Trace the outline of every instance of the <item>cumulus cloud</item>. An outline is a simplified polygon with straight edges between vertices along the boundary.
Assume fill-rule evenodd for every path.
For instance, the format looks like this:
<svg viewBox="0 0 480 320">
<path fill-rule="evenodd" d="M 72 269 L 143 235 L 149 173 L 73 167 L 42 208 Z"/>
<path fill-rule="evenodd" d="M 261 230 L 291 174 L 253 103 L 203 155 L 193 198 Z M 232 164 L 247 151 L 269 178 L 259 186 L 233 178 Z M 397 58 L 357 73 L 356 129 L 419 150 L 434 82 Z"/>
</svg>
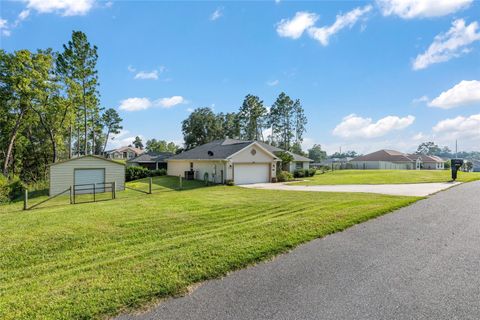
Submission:
<svg viewBox="0 0 480 320">
<path fill-rule="evenodd" d="M 126 111 L 136 111 L 145 110 L 153 107 L 170 108 L 179 104 L 184 104 L 188 102 L 181 96 L 173 96 L 171 97 L 159 98 L 159 99 L 152 101 L 148 98 L 137 98 L 139 97 L 130 98 L 120 101 L 119 109 Z"/>
<path fill-rule="evenodd" d="M 397 116 L 388 116 L 378 120 L 376 123 L 370 118 L 365 118 L 352 114 L 351 114 L 343 118 L 342 122 L 335 127 L 333 131 L 333 135 L 345 138 L 373 138 L 383 136 L 393 131 L 403 129 L 411 125 L 414 121 L 415 117 L 410 115 L 402 118 Z"/>
<path fill-rule="evenodd" d="M 40 13 L 57 13 L 63 16 L 71 16 L 84 15 L 88 13 L 92 8 L 96 0 L 26 0 L 27 5 L 27 9 L 36 11 Z"/>
<path fill-rule="evenodd" d="M 141 71 L 137 73 L 134 77 L 134 79 L 149 80 L 157 80 L 159 76 L 158 75 L 158 70 L 154 70 L 150 72 Z"/>
<path fill-rule="evenodd" d="M 119 108 L 120 110 L 131 111 L 135 111 L 144 110 L 149 108 L 153 105 L 151 101 L 147 98 L 141 98 L 136 97 L 132 98 L 129 98 L 121 101 L 120 104 Z"/>
<path fill-rule="evenodd" d="M 441 94 L 430 102 L 428 106 L 435 107 L 445 109 L 455 108 L 456 107 L 478 103 L 480 106 L 480 81 L 474 80 L 469 81 L 463 80 L 450 89 L 441 93 Z"/>
<path fill-rule="evenodd" d="M 179 104 L 185 103 L 186 102 L 184 98 L 181 96 L 171 96 L 173 97 L 168 97 L 159 99 L 155 101 L 155 105 L 160 106 L 164 108 L 170 108 Z"/>
<path fill-rule="evenodd" d="M 8 26 L 8 20 L 0 18 L 0 34 L 3 36 L 7 37 L 11 35 L 11 32 Z"/>
<path fill-rule="evenodd" d="M 466 8 L 474 1 L 472 0 L 376 0 L 377 3 L 381 11 L 384 16 L 396 15 L 404 19 L 423 18 L 444 16 L 458 11 L 459 10 Z"/>
<path fill-rule="evenodd" d="M 135 139 L 136 136 L 140 137 L 143 140 L 145 140 L 143 135 L 140 134 L 132 135 L 130 131 L 128 130 L 123 129 L 117 134 L 112 136 L 112 139 L 108 141 L 107 145 L 107 149 L 114 149 L 119 148 L 125 146 L 132 145 L 132 143 Z"/>
<path fill-rule="evenodd" d="M 314 27 L 309 28 L 308 31 L 309 35 L 314 39 L 320 42 L 324 46 L 328 46 L 330 37 L 347 27 L 351 28 L 364 15 L 372 10 L 372 5 L 368 5 L 364 7 L 358 7 L 342 15 L 337 15 L 334 23 L 329 26 L 325 26 L 320 28 Z"/>
<path fill-rule="evenodd" d="M 429 101 L 429 100 L 428 96 L 424 95 L 418 98 L 413 99 L 412 102 L 413 103 L 417 104 L 418 103 L 425 103 Z"/>
<path fill-rule="evenodd" d="M 413 69 L 418 70 L 426 68 L 432 64 L 444 62 L 470 52 L 470 50 L 467 46 L 480 39 L 480 34 L 478 31 L 478 22 L 473 22 L 466 26 L 465 20 L 461 19 L 457 19 L 452 23 L 452 27 L 446 33 L 440 34 L 435 37 L 433 42 L 423 54 L 419 54 L 415 59 L 413 63 Z"/>
<path fill-rule="evenodd" d="M 223 16 L 223 9 L 221 8 L 217 8 L 210 16 L 210 20 L 213 21 L 214 21 L 218 19 Z"/>
<path fill-rule="evenodd" d="M 480 114 L 475 114 L 470 116 L 458 116 L 454 118 L 451 118 L 440 121 L 433 127 L 433 131 L 438 134 L 443 134 L 449 137 L 449 139 L 456 139 L 460 138 L 473 139 L 480 142 Z"/>
<path fill-rule="evenodd" d="M 297 12 L 292 19 L 282 19 L 277 25 L 276 32 L 277 30 L 278 35 L 282 37 L 286 37 L 294 39 L 298 39 L 303 33 L 306 29 L 314 25 L 318 18 L 316 14 L 308 12 Z"/>
</svg>

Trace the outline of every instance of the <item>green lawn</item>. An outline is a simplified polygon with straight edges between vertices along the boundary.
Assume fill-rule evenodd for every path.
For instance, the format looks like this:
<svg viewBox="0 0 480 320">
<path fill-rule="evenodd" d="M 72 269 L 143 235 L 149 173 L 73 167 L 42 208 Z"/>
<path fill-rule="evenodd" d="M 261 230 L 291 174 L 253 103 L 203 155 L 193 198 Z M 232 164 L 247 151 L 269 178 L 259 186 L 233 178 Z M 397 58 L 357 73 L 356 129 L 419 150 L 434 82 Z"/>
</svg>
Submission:
<svg viewBox="0 0 480 320">
<path fill-rule="evenodd" d="M 161 177 L 154 180 L 154 193 L 149 195 L 130 190 L 117 193 L 117 200 L 73 205 L 68 205 L 68 198 L 60 197 L 29 211 L 21 211 L 22 202 L 0 206 L 0 319 L 75 319 L 100 318 L 147 304 L 159 298 L 185 293 L 192 284 L 224 275 L 228 272 L 271 257 L 306 241 L 332 233 L 414 202 L 419 198 L 364 194 L 318 193 L 259 190 L 222 186 L 202 187 L 201 183 L 185 181 L 186 190 L 176 191 L 177 178 Z M 134 187 L 147 189 L 146 184 L 136 182 Z"/>
<path fill-rule="evenodd" d="M 451 181 L 451 172 L 448 170 L 339 170 L 331 172 L 330 171 L 323 174 L 317 171 L 317 173 L 314 177 L 304 178 L 307 181 L 295 182 L 295 184 L 310 185 L 328 185 L 351 184 L 393 184 L 416 183 L 443 182 Z M 467 182 L 476 180 L 480 180 L 480 173 L 472 173 L 458 172 L 458 177 L 457 181 L 462 182 Z"/>
</svg>

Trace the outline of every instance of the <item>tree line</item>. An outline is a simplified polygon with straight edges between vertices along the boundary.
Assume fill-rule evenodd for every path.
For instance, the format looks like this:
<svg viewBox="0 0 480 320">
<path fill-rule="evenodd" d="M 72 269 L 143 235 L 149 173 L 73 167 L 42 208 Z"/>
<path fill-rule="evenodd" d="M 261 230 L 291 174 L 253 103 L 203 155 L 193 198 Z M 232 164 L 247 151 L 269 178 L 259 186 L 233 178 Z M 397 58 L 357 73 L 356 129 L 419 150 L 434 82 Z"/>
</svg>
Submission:
<svg viewBox="0 0 480 320">
<path fill-rule="evenodd" d="M 190 149 L 209 142 L 227 137 L 236 139 L 261 141 L 295 153 L 302 153 L 301 145 L 306 128 L 307 120 L 303 108 L 299 99 L 292 99 L 282 91 L 270 108 L 266 107 L 263 101 L 257 96 L 248 94 L 237 112 L 225 113 L 216 113 L 209 107 L 196 108 L 182 123 L 182 130 L 184 137 L 185 149 Z"/>
<path fill-rule="evenodd" d="M 20 50 L 10 53 L 0 49 L 0 160 L 3 175 L 7 177 L 19 176 L 23 181 L 36 181 L 46 179 L 48 164 L 76 156 L 90 154 L 102 154 L 105 150 L 108 140 L 122 129 L 122 120 L 116 110 L 101 108 L 97 67 L 98 54 L 96 46 L 89 43 L 86 34 L 73 30 L 71 40 L 64 44 L 60 53 L 49 49 L 40 49 L 35 52 Z"/>
</svg>

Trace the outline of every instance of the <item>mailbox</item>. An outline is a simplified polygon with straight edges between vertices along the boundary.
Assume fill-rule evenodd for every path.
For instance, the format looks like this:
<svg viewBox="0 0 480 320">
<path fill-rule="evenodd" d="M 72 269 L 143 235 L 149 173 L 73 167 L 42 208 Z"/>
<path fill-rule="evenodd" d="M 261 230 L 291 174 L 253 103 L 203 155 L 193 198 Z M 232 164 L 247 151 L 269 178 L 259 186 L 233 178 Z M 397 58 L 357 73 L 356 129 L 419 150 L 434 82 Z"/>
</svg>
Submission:
<svg viewBox="0 0 480 320">
<path fill-rule="evenodd" d="M 452 180 L 454 180 L 455 181 L 457 177 L 457 172 L 461 166 L 462 166 L 464 162 L 463 159 L 451 159 L 451 168 Z"/>
</svg>

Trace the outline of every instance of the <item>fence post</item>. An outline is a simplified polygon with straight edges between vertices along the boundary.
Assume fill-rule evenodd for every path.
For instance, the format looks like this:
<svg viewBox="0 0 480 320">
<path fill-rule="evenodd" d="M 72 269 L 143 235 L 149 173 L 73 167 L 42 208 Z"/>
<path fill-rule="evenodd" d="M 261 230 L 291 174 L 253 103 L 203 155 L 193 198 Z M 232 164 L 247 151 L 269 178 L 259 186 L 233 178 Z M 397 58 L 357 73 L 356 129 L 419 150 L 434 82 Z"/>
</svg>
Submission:
<svg viewBox="0 0 480 320">
<path fill-rule="evenodd" d="M 149 192 L 147 193 L 151 194 L 152 192 L 152 177 L 149 177 Z"/>
<path fill-rule="evenodd" d="M 27 210 L 28 208 L 28 191 L 26 188 L 24 191 L 24 205 L 23 210 Z"/>
<path fill-rule="evenodd" d="M 96 185 L 94 182 L 93 187 L 93 200 L 95 203 L 96 199 Z"/>
<path fill-rule="evenodd" d="M 179 175 L 179 189 L 182 190 L 182 177 L 183 176 Z"/>
<path fill-rule="evenodd" d="M 114 180 L 112 183 L 112 198 L 115 199 L 116 197 L 116 183 Z"/>
<path fill-rule="evenodd" d="M 70 186 L 69 191 L 70 200 L 70 204 L 73 204 L 73 202 L 72 195 L 73 197 L 72 192 L 72 186 Z"/>
</svg>

